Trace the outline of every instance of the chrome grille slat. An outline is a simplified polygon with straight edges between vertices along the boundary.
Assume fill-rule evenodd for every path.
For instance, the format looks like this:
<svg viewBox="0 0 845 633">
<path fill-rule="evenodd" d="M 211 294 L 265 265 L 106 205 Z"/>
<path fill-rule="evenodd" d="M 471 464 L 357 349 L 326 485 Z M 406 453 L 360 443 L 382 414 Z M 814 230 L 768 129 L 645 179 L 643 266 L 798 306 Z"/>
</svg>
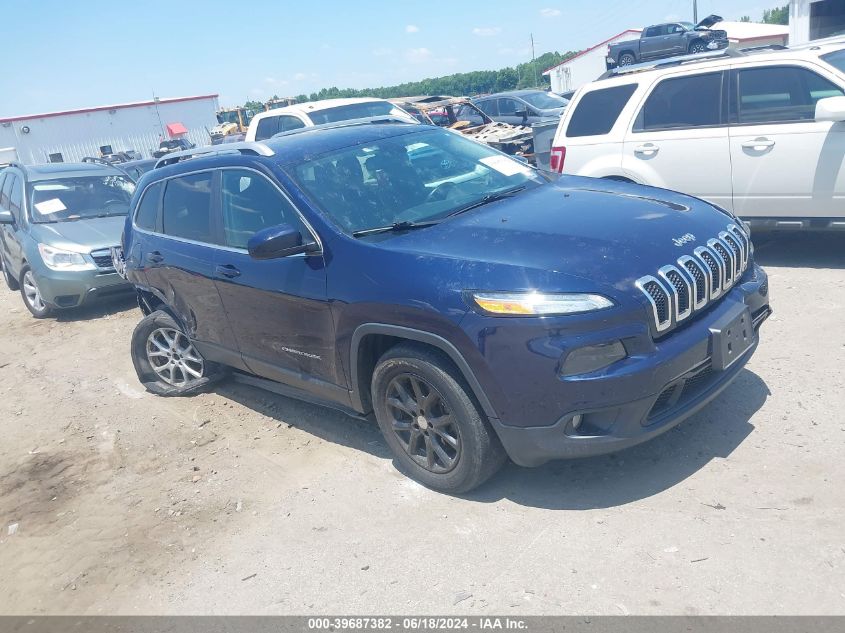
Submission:
<svg viewBox="0 0 845 633">
<path fill-rule="evenodd" d="M 697 310 L 703 307 L 709 299 L 709 281 L 710 277 L 709 272 L 705 264 L 693 257 L 687 255 L 678 259 L 681 269 L 685 271 L 692 284 L 693 309 Z"/>
<path fill-rule="evenodd" d="M 693 301 L 691 290 L 691 285 L 680 271 L 674 265 L 668 265 L 661 268 L 658 273 L 661 278 L 666 281 L 667 286 L 674 296 L 674 315 L 676 322 L 683 320 L 691 314 Z"/>
<path fill-rule="evenodd" d="M 646 275 L 636 281 L 635 285 L 645 296 L 651 308 L 654 327 L 658 333 L 662 333 L 683 321 L 696 312 L 706 308 L 709 304 L 723 295 L 743 276 L 750 262 L 752 253 L 751 243 L 745 231 L 734 223 L 715 237 L 707 240 L 706 244 L 695 248 L 692 254 L 679 257 L 676 262 L 659 268 L 656 276 Z"/>
<path fill-rule="evenodd" d="M 658 279 L 652 276 L 644 276 L 634 283 L 645 295 L 651 305 L 654 319 L 655 326 L 658 332 L 668 329 L 672 323 L 672 295 L 663 285 Z"/>
</svg>

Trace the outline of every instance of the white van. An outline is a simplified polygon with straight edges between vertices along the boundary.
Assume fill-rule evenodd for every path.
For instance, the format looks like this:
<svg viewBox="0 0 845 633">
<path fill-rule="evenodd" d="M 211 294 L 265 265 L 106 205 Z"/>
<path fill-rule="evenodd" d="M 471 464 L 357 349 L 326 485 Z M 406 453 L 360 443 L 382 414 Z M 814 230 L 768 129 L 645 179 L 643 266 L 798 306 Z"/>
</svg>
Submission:
<svg viewBox="0 0 845 633">
<path fill-rule="evenodd" d="M 552 145 L 551 168 L 561 173 L 625 180 L 675 190 L 698 196 L 727 209 L 761 229 L 845 229 L 845 39 L 780 50 L 763 49 L 682 57 L 616 70 L 578 90 L 562 118 Z"/>
</svg>

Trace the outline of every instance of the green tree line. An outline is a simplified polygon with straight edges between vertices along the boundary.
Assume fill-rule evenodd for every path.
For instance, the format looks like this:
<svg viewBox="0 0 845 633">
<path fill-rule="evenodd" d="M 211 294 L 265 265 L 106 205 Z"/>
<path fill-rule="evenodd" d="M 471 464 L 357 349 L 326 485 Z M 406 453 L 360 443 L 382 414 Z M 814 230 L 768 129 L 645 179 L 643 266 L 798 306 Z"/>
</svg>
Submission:
<svg viewBox="0 0 845 633">
<path fill-rule="evenodd" d="M 577 50 L 564 53 L 547 52 L 532 61 L 496 70 L 467 72 L 432 78 L 385 87 L 360 89 L 331 87 L 322 89 L 309 95 L 303 94 L 296 96 L 297 103 L 334 98 L 370 97 L 385 98 L 428 95 L 470 96 L 531 87 L 549 89 L 548 78 L 542 75 L 543 71 L 577 54 Z M 248 109 L 260 110 L 264 107 L 260 102 L 247 101 L 244 106 Z"/>
<path fill-rule="evenodd" d="M 785 4 L 785 6 L 764 10 L 761 22 L 767 24 L 788 25 L 789 21 L 789 6 Z M 742 22 L 752 22 L 750 16 L 744 16 L 739 20 Z"/>
</svg>

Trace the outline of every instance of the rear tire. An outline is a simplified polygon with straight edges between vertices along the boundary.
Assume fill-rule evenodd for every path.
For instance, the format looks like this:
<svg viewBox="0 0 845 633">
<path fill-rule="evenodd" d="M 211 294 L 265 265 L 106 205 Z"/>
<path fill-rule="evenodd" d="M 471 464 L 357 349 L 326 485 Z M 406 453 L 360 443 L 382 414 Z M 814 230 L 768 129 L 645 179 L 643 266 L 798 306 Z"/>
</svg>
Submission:
<svg viewBox="0 0 845 633">
<path fill-rule="evenodd" d="M 387 352 L 378 362 L 372 378 L 372 400 L 377 421 L 398 467 L 403 473 L 430 488 L 452 494 L 465 493 L 477 487 L 493 475 L 507 461 L 507 456 L 495 432 L 481 414 L 461 376 L 447 358 L 424 346 L 412 344 L 400 344 Z"/>
<path fill-rule="evenodd" d="M 171 316 L 164 311 L 155 311 L 142 319 L 134 330 L 131 343 L 131 353 L 134 367 L 140 381 L 148 391 L 163 396 L 181 396 L 194 393 L 222 378 L 225 373 L 223 367 L 207 361 L 200 355 L 187 336 Z"/>
<path fill-rule="evenodd" d="M 4 280 L 7 286 L 10 290 L 15 291 L 19 290 L 19 284 L 17 280 L 13 277 L 9 270 L 8 265 L 0 255 L 0 265 L 2 265 L 2 268 Z"/>
<path fill-rule="evenodd" d="M 636 59 L 633 54 L 629 53 L 624 53 L 619 57 L 618 66 L 622 67 L 631 65 L 636 63 Z"/>
<path fill-rule="evenodd" d="M 45 303 L 38 288 L 35 276 L 28 264 L 22 267 L 18 284 L 23 301 L 26 307 L 35 318 L 41 319 L 51 317 L 54 313 L 54 309 Z"/>
</svg>

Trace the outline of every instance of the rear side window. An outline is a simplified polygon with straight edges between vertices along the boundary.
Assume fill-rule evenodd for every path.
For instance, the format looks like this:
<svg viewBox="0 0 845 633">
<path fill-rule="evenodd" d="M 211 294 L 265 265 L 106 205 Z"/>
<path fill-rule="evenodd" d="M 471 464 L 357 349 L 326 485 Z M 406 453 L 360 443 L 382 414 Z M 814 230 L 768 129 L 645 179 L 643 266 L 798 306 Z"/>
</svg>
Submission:
<svg viewBox="0 0 845 633">
<path fill-rule="evenodd" d="M 657 84 L 647 99 L 635 122 L 633 132 L 714 126 L 721 124 L 722 82 L 722 73 L 718 72 L 663 80 Z"/>
<path fill-rule="evenodd" d="M 166 235 L 206 243 L 213 243 L 213 235 L 211 219 L 212 181 L 212 172 L 204 172 L 171 179 L 166 183 L 162 207 L 162 230 Z"/>
<path fill-rule="evenodd" d="M 580 137 L 607 134 L 613 127 L 619 115 L 637 88 L 637 84 L 627 84 L 593 91 L 584 95 L 579 101 L 567 128 L 567 137 Z"/>
<path fill-rule="evenodd" d="M 738 124 L 772 123 L 814 120 L 816 103 L 822 98 L 843 95 L 843 91 L 830 81 L 805 68 L 782 66 L 778 67 L 764 67 L 737 71 L 738 114 L 737 118 Z"/>
<path fill-rule="evenodd" d="M 276 116 L 269 116 L 271 117 L 266 117 L 259 120 L 257 125 L 255 139 L 257 141 L 265 140 L 270 138 L 274 135 L 279 132 L 279 121 L 280 117 Z"/>
<path fill-rule="evenodd" d="M 279 131 L 284 132 L 302 128 L 306 126 L 299 118 L 294 116 L 287 115 L 279 117 Z"/>
<path fill-rule="evenodd" d="M 646 30 L 645 37 L 655 37 L 667 34 L 667 25 L 658 25 L 650 27 Z"/>
<path fill-rule="evenodd" d="M 135 218 L 135 223 L 139 228 L 152 231 L 156 229 L 156 225 L 159 205 L 161 198 L 162 183 L 158 182 L 147 188 L 139 205 Z"/>
</svg>

